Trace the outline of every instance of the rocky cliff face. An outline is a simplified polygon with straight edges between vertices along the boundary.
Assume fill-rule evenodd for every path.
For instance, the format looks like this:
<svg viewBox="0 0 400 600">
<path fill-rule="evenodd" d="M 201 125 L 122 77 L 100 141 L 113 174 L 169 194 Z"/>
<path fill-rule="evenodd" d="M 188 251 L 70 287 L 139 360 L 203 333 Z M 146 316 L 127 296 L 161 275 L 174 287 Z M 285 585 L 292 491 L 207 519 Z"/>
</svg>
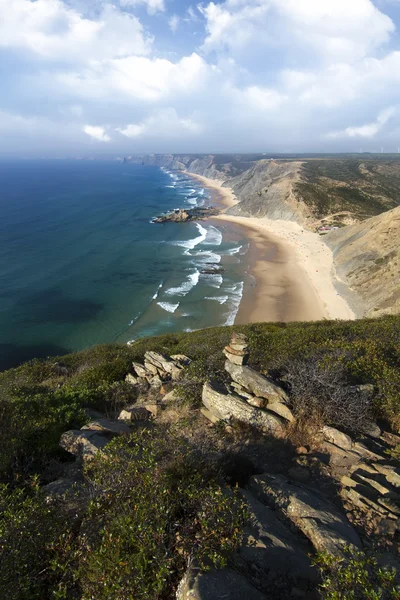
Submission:
<svg viewBox="0 0 400 600">
<path fill-rule="evenodd" d="M 363 299 L 367 308 L 367 316 L 378 316 L 384 314 L 399 314 L 400 307 L 400 207 L 398 207 L 358 224 L 341 229 L 328 234 L 325 239 L 333 251 L 337 272 Z"/>
<path fill-rule="evenodd" d="M 262 160 L 256 162 L 252 167 L 239 176 L 230 179 L 227 183 L 234 191 L 240 203 L 228 211 L 232 214 L 244 216 L 267 217 L 273 219 L 280 219 L 297 221 L 303 224 L 311 214 L 305 203 L 299 201 L 294 192 L 296 183 L 300 180 L 302 162 L 276 162 L 272 160 Z"/>
</svg>

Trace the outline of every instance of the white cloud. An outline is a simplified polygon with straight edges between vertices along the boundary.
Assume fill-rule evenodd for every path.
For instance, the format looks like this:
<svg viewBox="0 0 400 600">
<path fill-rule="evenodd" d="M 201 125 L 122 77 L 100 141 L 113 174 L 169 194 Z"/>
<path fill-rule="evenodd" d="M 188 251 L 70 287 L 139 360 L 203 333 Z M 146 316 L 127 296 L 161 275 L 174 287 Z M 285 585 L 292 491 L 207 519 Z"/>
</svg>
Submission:
<svg viewBox="0 0 400 600">
<path fill-rule="evenodd" d="M 95 139 L 101 142 L 110 142 L 111 140 L 110 136 L 105 132 L 105 128 L 100 126 L 93 126 L 87 125 L 83 127 L 83 131 L 88 135 L 94 139 Z"/>
<path fill-rule="evenodd" d="M 131 138 L 166 136 L 170 138 L 180 137 L 183 135 L 190 135 L 199 133 L 203 127 L 196 121 L 196 117 L 192 116 L 188 118 L 179 117 L 175 109 L 171 108 L 161 110 L 147 118 L 140 123 L 127 125 L 123 128 L 118 128 L 117 131 L 126 137 Z"/>
<path fill-rule="evenodd" d="M 282 95 L 273 89 L 269 89 L 256 86 L 251 86 L 239 92 L 242 97 L 242 101 L 250 108 L 255 108 L 261 111 L 268 111 L 276 109 L 286 100 L 286 97 Z"/>
<path fill-rule="evenodd" d="M 105 4 L 97 20 L 85 18 L 77 11 L 69 7 L 60 0 L 8 0 L 0 0 L 0 46 L 25 49 L 49 60 L 76 61 L 99 60 L 135 54 L 148 54 L 152 42 L 151 38 L 145 36 L 142 25 L 135 16 L 121 12 L 111 4 Z"/>
<path fill-rule="evenodd" d="M 168 23 L 171 30 L 175 34 L 178 29 L 180 20 L 178 16 L 176 15 L 172 15 L 169 20 Z"/>
<path fill-rule="evenodd" d="M 199 9 L 206 18 L 206 28 L 207 36 L 204 43 L 204 49 L 228 49 L 231 53 L 250 52 L 252 47 L 257 54 L 261 45 L 273 52 L 284 52 L 289 46 L 303 52 L 318 51 L 318 61 L 335 62 L 339 60 L 363 58 L 370 51 L 387 41 L 395 26 L 389 17 L 377 9 L 370 0 L 250 0 L 246 2 L 238 0 L 226 0 L 221 5 L 211 2 L 204 7 L 199 5 Z"/>
<path fill-rule="evenodd" d="M 63 73 L 58 76 L 58 82 L 71 92 L 87 98 L 99 98 L 108 97 L 116 94 L 141 100 L 154 102 L 165 99 L 171 95 L 189 95 L 195 90 L 200 88 L 206 81 L 210 68 L 198 54 L 194 53 L 174 63 L 166 59 L 153 59 L 135 56 L 92 64 L 83 71 Z"/>
<path fill-rule="evenodd" d="M 339 131 L 328 133 L 327 137 L 334 138 L 338 138 L 347 136 L 351 138 L 355 137 L 372 138 L 378 134 L 396 113 L 396 109 L 394 107 L 390 107 L 380 112 L 376 120 L 376 121 L 359 126 L 350 126 L 341 131 Z"/>
<path fill-rule="evenodd" d="M 153 15 L 159 12 L 165 12 L 165 7 L 164 0 L 119 0 L 121 7 L 127 8 L 128 7 L 134 7 L 140 4 L 144 4 L 147 5 L 147 10 L 150 15 Z"/>
</svg>

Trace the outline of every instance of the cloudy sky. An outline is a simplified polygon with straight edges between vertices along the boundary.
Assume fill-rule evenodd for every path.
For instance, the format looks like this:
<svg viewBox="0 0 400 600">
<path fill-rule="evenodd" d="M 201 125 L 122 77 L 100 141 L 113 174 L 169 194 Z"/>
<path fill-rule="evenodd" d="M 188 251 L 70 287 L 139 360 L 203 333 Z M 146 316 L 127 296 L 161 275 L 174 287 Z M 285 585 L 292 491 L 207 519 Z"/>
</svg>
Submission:
<svg viewBox="0 0 400 600">
<path fill-rule="evenodd" d="M 396 150 L 400 143 L 400 0 L 229 0 L 196 4 L 188 0 L 0 0 L 0 155 L 68 155 L 129 154 L 139 152 L 249 152 L 353 151 Z"/>
</svg>

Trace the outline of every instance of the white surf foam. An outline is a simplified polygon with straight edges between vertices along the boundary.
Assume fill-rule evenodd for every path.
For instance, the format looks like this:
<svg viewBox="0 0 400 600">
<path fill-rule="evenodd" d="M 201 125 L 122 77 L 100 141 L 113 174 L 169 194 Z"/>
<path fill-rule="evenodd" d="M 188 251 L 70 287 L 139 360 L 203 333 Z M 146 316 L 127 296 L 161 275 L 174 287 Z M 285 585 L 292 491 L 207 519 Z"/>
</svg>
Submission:
<svg viewBox="0 0 400 600">
<path fill-rule="evenodd" d="M 179 303 L 175 304 L 170 303 L 166 302 L 158 302 L 157 304 L 163 309 L 168 312 L 173 313 L 174 313 L 179 306 Z"/>
<path fill-rule="evenodd" d="M 195 224 L 200 235 L 195 238 L 188 240 L 171 242 L 175 245 L 180 246 L 186 248 L 184 254 L 190 254 L 190 250 L 192 250 L 199 244 L 203 242 L 206 238 L 207 230 L 198 223 Z"/>
<path fill-rule="evenodd" d="M 204 241 L 204 245 L 210 245 L 219 246 L 222 242 L 222 234 L 220 230 L 213 226 L 210 226 L 207 232 L 206 238 Z"/>
<path fill-rule="evenodd" d="M 200 272 L 197 270 L 188 275 L 187 279 L 183 282 L 181 286 L 177 287 L 170 288 L 164 292 L 168 295 L 186 296 L 188 292 L 196 286 L 199 280 Z"/>
<path fill-rule="evenodd" d="M 220 263 L 221 259 L 221 255 L 217 254 L 210 250 L 211 251 L 198 251 L 192 254 L 196 257 L 196 258 L 201 260 L 201 263 L 203 267 L 205 262 L 210 263 L 216 264 Z"/>
<path fill-rule="evenodd" d="M 156 293 L 152 296 L 152 300 L 158 299 L 157 298 L 159 294 L 159 292 L 163 285 L 163 283 L 162 281 L 159 285 L 157 290 Z"/>
<path fill-rule="evenodd" d="M 243 294 L 244 282 L 239 282 L 228 287 L 224 289 L 230 292 L 228 303 L 229 307 L 229 313 L 226 320 L 225 325 L 233 325 L 235 320 Z"/>
<path fill-rule="evenodd" d="M 220 288 L 223 282 L 223 277 L 219 274 L 203 274 L 202 277 L 202 281 L 211 287 L 218 289 Z"/>
<path fill-rule="evenodd" d="M 205 299 L 212 300 L 219 302 L 220 305 L 224 304 L 228 301 L 229 297 L 230 296 L 219 296 L 215 297 L 205 297 Z"/>
<path fill-rule="evenodd" d="M 242 248 L 242 246 L 238 246 L 238 247 L 231 249 L 227 251 L 227 254 L 232 255 L 238 254 Z"/>
</svg>

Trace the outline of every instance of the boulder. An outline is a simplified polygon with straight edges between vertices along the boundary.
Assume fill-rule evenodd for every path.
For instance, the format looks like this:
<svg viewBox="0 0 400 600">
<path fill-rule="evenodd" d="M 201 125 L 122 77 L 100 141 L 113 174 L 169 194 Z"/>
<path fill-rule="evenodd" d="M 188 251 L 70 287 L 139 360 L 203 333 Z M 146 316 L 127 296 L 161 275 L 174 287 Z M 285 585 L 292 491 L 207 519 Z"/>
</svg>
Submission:
<svg viewBox="0 0 400 600">
<path fill-rule="evenodd" d="M 125 378 L 125 381 L 130 384 L 133 385 L 137 385 L 138 381 L 138 378 L 133 375 L 134 374 L 128 373 Z"/>
<path fill-rule="evenodd" d="M 168 402 L 175 401 L 179 399 L 179 396 L 176 390 L 174 388 L 173 390 L 165 394 L 162 398 L 162 402 Z"/>
<path fill-rule="evenodd" d="M 110 440 L 110 438 L 98 431 L 84 430 L 70 430 L 63 433 L 61 436 L 59 444 L 64 450 L 76 456 L 80 456 L 85 459 L 90 459 L 94 457 L 99 450 L 103 449 Z"/>
<path fill-rule="evenodd" d="M 376 470 L 384 476 L 387 481 L 395 487 L 400 487 L 400 475 L 395 467 L 390 465 L 385 465 L 378 463 L 374 463 L 373 466 Z"/>
<path fill-rule="evenodd" d="M 244 543 L 238 552 L 238 556 L 249 564 L 251 569 L 253 564 L 261 571 L 267 572 L 272 569 L 285 579 L 290 578 L 297 580 L 302 579 L 314 581 L 317 576 L 316 570 L 312 567 L 308 554 L 311 549 L 309 544 L 294 534 L 277 518 L 276 513 L 255 498 L 248 490 L 241 491 L 249 517 L 249 523 L 244 530 Z"/>
<path fill-rule="evenodd" d="M 152 416 L 151 412 L 144 407 L 127 407 L 121 411 L 118 417 L 118 420 L 133 422 L 134 421 L 145 421 L 149 420 Z"/>
<path fill-rule="evenodd" d="M 232 337 L 231 335 L 230 347 L 236 350 L 245 351 L 247 351 L 248 346 L 247 345 L 247 339 L 245 335 L 240 333 L 233 332 Z"/>
<path fill-rule="evenodd" d="M 156 352 L 150 351 L 145 352 L 145 364 L 150 370 L 151 366 L 158 370 L 158 374 L 165 373 L 171 376 L 172 380 L 178 380 L 181 375 L 182 368 L 177 362 L 166 356 Z"/>
<path fill-rule="evenodd" d="M 206 408 L 217 418 L 221 420 L 228 421 L 232 418 L 267 432 L 277 435 L 282 435 L 284 431 L 284 420 L 276 415 L 251 406 L 245 401 L 236 396 L 224 393 L 218 390 L 208 382 L 203 385 L 202 401 Z"/>
<path fill-rule="evenodd" d="M 333 444 L 342 449 L 347 450 L 351 450 L 353 444 L 352 440 L 349 436 L 338 430 L 332 427 L 325 426 L 322 430 L 322 433 L 325 440 Z"/>
<path fill-rule="evenodd" d="M 204 407 L 203 406 L 200 410 L 201 414 L 213 424 L 215 424 L 220 421 L 220 419 L 214 415 L 211 411 Z"/>
<path fill-rule="evenodd" d="M 132 432 L 131 428 L 125 424 L 118 421 L 112 421 L 104 418 L 102 419 L 98 419 L 89 423 L 81 428 L 81 430 L 88 430 L 92 431 L 105 432 L 116 435 L 129 434 Z"/>
<path fill-rule="evenodd" d="M 235 365 L 229 361 L 225 361 L 225 369 L 231 376 L 233 380 L 244 387 L 256 396 L 265 398 L 271 402 L 288 402 L 288 397 L 284 390 L 256 371 L 246 366 Z"/>
<path fill-rule="evenodd" d="M 132 365 L 135 372 L 139 378 L 146 378 L 147 374 L 148 376 L 148 372 L 147 370 L 144 366 L 139 363 L 133 362 Z"/>
<path fill-rule="evenodd" d="M 220 570 L 212 569 L 205 572 L 195 567 L 190 567 L 179 585 L 176 595 L 176 600 L 214 600 L 218 599 L 235 600 L 268 600 L 268 596 L 258 590 L 242 575 L 233 569 L 225 568 Z"/>
<path fill-rule="evenodd" d="M 289 422 L 294 422 L 295 418 L 293 414 L 289 408 L 284 404 L 280 402 L 274 402 L 272 403 L 268 403 L 266 407 L 268 411 L 271 411 L 275 413 L 283 418 Z"/>
<path fill-rule="evenodd" d="M 361 547 L 361 543 L 356 533 L 343 514 L 341 514 L 335 506 L 316 492 L 306 486 L 291 485 L 284 477 L 265 474 L 253 476 L 249 481 L 249 489 L 263 502 L 272 502 L 274 506 L 282 511 L 286 518 L 290 519 L 303 533 L 311 542 L 317 551 L 325 551 L 337 556 L 343 556 L 343 548 L 348 545 L 357 547 Z"/>
<path fill-rule="evenodd" d="M 189 365 L 192 361 L 190 358 L 185 355 L 181 354 L 177 354 L 175 355 L 171 355 L 171 359 L 175 362 L 179 363 L 180 365 L 184 367 Z"/>
<path fill-rule="evenodd" d="M 155 403 L 148 403 L 150 404 L 145 404 L 144 407 L 147 411 L 151 413 L 151 414 L 154 418 L 158 416 L 160 414 L 161 408 L 159 404 Z"/>
<path fill-rule="evenodd" d="M 257 408 L 265 408 L 267 404 L 267 399 L 249 395 L 251 397 L 248 397 L 244 396 L 249 404 Z"/>
</svg>

